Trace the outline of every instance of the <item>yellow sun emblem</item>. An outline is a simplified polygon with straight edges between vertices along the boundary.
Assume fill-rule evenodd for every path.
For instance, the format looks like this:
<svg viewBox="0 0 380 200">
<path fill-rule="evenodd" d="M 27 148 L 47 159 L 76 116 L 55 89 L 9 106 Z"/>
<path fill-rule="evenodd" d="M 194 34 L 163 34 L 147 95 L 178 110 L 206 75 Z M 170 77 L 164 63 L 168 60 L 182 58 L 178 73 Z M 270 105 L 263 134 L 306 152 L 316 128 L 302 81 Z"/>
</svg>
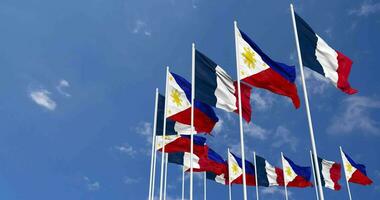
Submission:
<svg viewBox="0 0 380 200">
<path fill-rule="evenodd" d="M 180 94 L 178 90 L 174 89 L 174 91 L 173 89 L 171 93 L 172 101 L 175 105 L 176 103 L 177 108 L 178 107 L 182 106 L 182 99 L 180 98 Z"/>
<path fill-rule="evenodd" d="M 242 55 L 244 58 L 244 62 L 248 67 L 249 68 L 253 70 L 255 66 L 256 61 L 255 57 L 255 53 L 249 48 L 248 47 L 244 47 L 244 53 L 242 53 Z"/>
<path fill-rule="evenodd" d="M 239 168 L 236 164 L 232 164 L 232 170 L 233 174 L 237 174 L 239 170 Z"/>
<path fill-rule="evenodd" d="M 351 173 L 353 171 L 353 167 L 350 163 L 346 163 L 346 168 L 349 173 Z"/>
<path fill-rule="evenodd" d="M 289 176 L 292 176 L 292 172 L 290 167 L 287 167 L 285 172 L 287 172 L 285 173 Z"/>
</svg>

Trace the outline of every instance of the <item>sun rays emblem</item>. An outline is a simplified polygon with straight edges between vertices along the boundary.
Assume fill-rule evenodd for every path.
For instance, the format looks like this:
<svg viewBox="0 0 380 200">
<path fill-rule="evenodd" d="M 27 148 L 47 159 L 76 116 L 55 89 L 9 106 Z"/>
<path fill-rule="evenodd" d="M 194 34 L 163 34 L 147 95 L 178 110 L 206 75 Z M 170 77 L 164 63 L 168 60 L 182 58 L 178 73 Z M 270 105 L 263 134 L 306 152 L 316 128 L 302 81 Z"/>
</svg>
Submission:
<svg viewBox="0 0 380 200">
<path fill-rule="evenodd" d="M 287 167 L 285 172 L 287 172 L 285 173 L 289 176 L 292 176 L 292 172 L 290 167 Z"/>
<path fill-rule="evenodd" d="M 255 57 L 255 53 L 249 48 L 248 47 L 244 47 L 244 53 L 242 53 L 242 55 L 244 58 L 244 62 L 248 67 L 248 68 L 253 70 L 255 66 L 256 61 Z"/>
<path fill-rule="evenodd" d="M 346 168 L 349 173 L 351 173 L 353 170 L 353 168 L 351 164 L 347 162 L 346 164 Z"/>
<path fill-rule="evenodd" d="M 237 174 L 239 172 L 239 168 L 236 164 L 232 164 L 232 170 L 233 174 Z"/>
<path fill-rule="evenodd" d="M 180 98 L 180 94 L 178 90 L 174 89 L 173 89 L 170 96 L 172 97 L 172 102 L 178 107 L 182 106 L 182 99 Z"/>
</svg>

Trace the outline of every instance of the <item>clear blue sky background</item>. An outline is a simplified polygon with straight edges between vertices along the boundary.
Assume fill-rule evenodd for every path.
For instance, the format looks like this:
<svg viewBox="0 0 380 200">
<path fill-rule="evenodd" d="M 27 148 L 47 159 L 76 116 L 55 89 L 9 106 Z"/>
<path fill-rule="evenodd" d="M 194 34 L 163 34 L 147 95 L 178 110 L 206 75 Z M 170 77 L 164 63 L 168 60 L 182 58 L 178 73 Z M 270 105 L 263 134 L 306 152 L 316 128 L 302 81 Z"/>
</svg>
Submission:
<svg viewBox="0 0 380 200">
<path fill-rule="evenodd" d="M 165 0 L 158 1 L 100 0 L 68 0 L 62 1 L 40 0 L 1 0 L 0 8 L 0 199 L 9 200 L 58 200 L 95 199 L 130 200 L 145 199 L 148 194 L 150 138 L 154 104 L 154 91 L 157 86 L 163 92 L 165 65 L 170 65 L 172 70 L 190 80 L 191 52 L 191 43 L 195 41 L 198 48 L 236 77 L 233 32 L 233 20 L 274 59 L 293 65 L 297 64 L 289 7 L 289 1 L 245 1 Z M 369 176 L 375 181 L 369 188 L 351 184 L 353 199 L 377 199 L 380 194 L 380 161 L 378 156 L 380 137 L 380 95 L 379 68 L 380 2 L 372 0 L 344 1 L 309 1 L 294 1 L 296 10 L 330 45 L 343 52 L 354 61 L 350 82 L 360 91 L 357 95 L 347 96 L 319 77 L 307 71 L 307 81 L 319 155 L 324 158 L 341 162 L 338 147 L 342 146 L 357 161 L 366 164 Z M 310 143 L 302 91 L 298 80 L 299 93 L 302 99 L 301 109 L 295 110 L 287 99 L 255 88 L 252 95 L 253 123 L 245 125 L 247 153 L 250 160 L 253 149 L 276 165 L 280 165 L 280 151 L 301 165 L 310 165 L 309 156 Z M 208 144 L 225 157 L 228 146 L 238 154 L 239 142 L 237 115 L 217 111 L 221 121 L 214 133 L 214 137 L 208 137 Z M 178 166 L 170 165 L 169 170 L 168 194 L 171 200 L 180 197 L 181 172 Z M 212 182 L 208 182 L 208 199 L 227 199 L 227 188 Z M 306 189 L 290 189 L 291 199 L 314 199 L 314 188 Z M 326 199 L 347 199 L 346 183 L 341 178 L 342 190 L 338 192 L 325 189 Z M 283 192 L 282 188 L 261 189 L 262 199 L 282 199 Z M 202 195 L 201 179 L 195 178 L 195 198 L 200 199 Z M 233 199 L 241 199 L 241 186 L 233 186 Z M 254 188 L 249 188 L 249 198 L 254 199 Z"/>
</svg>

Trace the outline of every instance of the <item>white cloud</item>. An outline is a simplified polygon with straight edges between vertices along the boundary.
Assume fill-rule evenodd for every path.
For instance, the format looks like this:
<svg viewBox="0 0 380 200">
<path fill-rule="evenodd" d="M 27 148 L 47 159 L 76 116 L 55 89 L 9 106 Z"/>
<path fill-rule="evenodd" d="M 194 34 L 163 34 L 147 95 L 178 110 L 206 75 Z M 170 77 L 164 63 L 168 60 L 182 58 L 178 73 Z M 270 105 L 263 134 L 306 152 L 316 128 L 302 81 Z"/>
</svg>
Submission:
<svg viewBox="0 0 380 200">
<path fill-rule="evenodd" d="M 380 135 L 380 123 L 378 120 L 374 120 L 371 116 L 371 110 L 377 109 L 376 110 L 380 109 L 380 100 L 376 100 L 368 97 L 360 96 L 354 95 L 356 96 L 351 96 L 347 98 L 343 101 L 342 111 L 334 116 L 331 121 L 331 123 L 327 130 L 330 133 L 334 133 L 339 134 L 349 133 L 355 130 L 361 130 L 367 133 L 375 135 Z"/>
<path fill-rule="evenodd" d="M 250 123 L 249 124 L 245 123 L 244 124 L 244 133 L 245 133 L 249 136 L 258 139 L 263 140 L 267 139 L 268 135 L 270 134 L 269 131 L 263 128 L 256 124 Z"/>
<path fill-rule="evenodd" d="M 290 147 L 292 151 L 296 151 L 296 148 L 298 144 L 298 139 L 294 136 L 291 133 L 287 128 L 283 126 L 279 126 L 276 130 L 273 137 L 273 141 L 272 146 L 278 148 L 286 145 Z"/>
<path fill-rule="evenodd" d="M 147 28 L 147 26 L 146 22 L 143 21 L 139 19 L 135 21 L 135 24 L 133 28 L 132 33 L 137 34 L 141 33 L 148 37 L 152 35 L 151 31 Z"/>
<path fill-rule="evenodd" d="M 66 88 L 70 87 L 70 85 L 68 81 L 63 79 L 62 79 L 56 87 L 57 91 L 62 95 L 68 97 L 72 96 L 68 93 L 64 91 L 64 88 Z"/>
<path fill-rule="evenodd" d="M 272 107 L 273 104 L 275 99 L 274 100 L 274 95 L 266 91 L 259 91 L 257 90 L 251 94 L 251 102 L 255 105 L 252 107 L 256 110 L 263 111 L 267 110 Z"/>
<path fill-rule="evenodd" d="M 94 181 L 90 180 L 91 179 L 86 176 L 84 176 L 83 179 L 85 182 L 86 186 L 89 191 L 96 191 L 100 189 L 100 183 L 98 181 Z"/>
<path fill-rule="evenodd" d="M 50 92 L 44 89 L 38 89 L 30 92 L 30 96 L 35 103 L 47 109 L 52 111 L 55 110 L 57 105 L 56 102 L 49 97 L 50 93 Z"/>
<path fill-rule="evenodd" d="M 126 154 L 131 157 L 134 157 L 136 155 L 137 151 L 131 146 L 127 144 L 122 144 L 124 145 L 116 146 L 113 148 L 117 150 L 121 153 Z"/>
<path fill-rule="evenodd" d="M 329 87 L 331 87 L 330 81 L 326 78 L 316 72 L 313 71 L 306 67 L 304 67 L 304 74 L 308 91 L 309 92 L 310 92 L 313 94 L 321 94 L 325 93 L 326 89 Z M 302 87 L 302 85 L 301 76 L 298 76 L 297 79 L 298 82 L 301 87 Z"/>
<path fill-rule="evenodd" d="M 374 14 L 380 11 L 380 2 L 374 3 L 371 1 L 363 1 L 359 8 L 355 9 L 349 10 L 349 14 L 351 15 L 362 16 L 370 16 L 368 15 Z"/>
<path fill-rule="evenodd" d="M 125 184 L 134 184 L 140 182 L 141 179 L 139 178 L 125 177 L 123 181 Z"/>
<path fill-rule="evenodd" d="M 219 119 L 219 120 L 216 124 L 213 130 L 217 136 L 219 133 L 221 133 L 221 132 L 223 128 L 223 123 L 225 122 L 221 119 Z"/>
<path fill-rule="evenodd" d="M 262 194 L 267 195 L 279 194 L 285 195 L 285 190 L 283 188 L 273 187 L 266 187 L 259 190 L 259 192 L 260 190 Z M 288 190 L 288 197 L 292 196 L 292 192 Z"/>
<path fill-rule="evenodd" d="M 152 136 L 153 132 L 152 128 L 152 124 L 148 122 L 140 122 L 136 128 L 135 129 L 136 132 L 144 137 L 145 137 L 149 144 L 151 144 L 152 140 Z"/>
</svg>

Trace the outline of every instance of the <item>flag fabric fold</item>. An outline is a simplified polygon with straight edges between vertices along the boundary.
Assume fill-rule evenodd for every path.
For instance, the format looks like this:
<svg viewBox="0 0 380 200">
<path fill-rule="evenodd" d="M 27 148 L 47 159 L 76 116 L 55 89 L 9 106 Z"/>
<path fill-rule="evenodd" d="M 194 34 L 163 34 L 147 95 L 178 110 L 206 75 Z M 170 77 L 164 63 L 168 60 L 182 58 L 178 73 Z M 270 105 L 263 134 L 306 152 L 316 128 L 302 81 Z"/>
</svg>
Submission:
<svg viewBox="0 0 380 200">
<path fill-rule="evenodd" d="M 285 64 L 274 61 L 270 58 L 240 29 L 235 30 L 237 35 L 236 37 L 238 57 L 239 69 L 241 80 L 253 86 L 265 89 L 277 94 L 289 97 L 292 101 L 296 109 L 300 107 L 300 100 L 298 95 L 297 88 L 295 83 L 296 73 L 294 66 L 289 66 Z"/>
<path fill-rule="evenodd" d="M 205 103 L 214 107 L 222 109 L 228 112 L 238 112 L 238 105 L 237 86 L 234 81 L 231 77 L 224 69 L 198 50 L 195 50 L 195 99 Z M 251 110 L 249 98 L 250 98 L 250 87 L 242 87 L 241 90 L 243 94 L 249 93 L 248 100 L 244 99 L 242 102 L 243 113 L 243 117 L 248 123 L 251 118 Z"/>
<path fill-rule="evenodd" d="M 339 184 L 339 180 L 341 177 L 341 166 L 340 164 L 333 161 L 329 161 L 318 157 L 318 165 L 320 172 L 321 176 L 322 175 L 321 179 L 322 185 L 323 186 L 330 189 L 335 190 L 339 190 L 341 189 L 341 185 Z"/>
<path fill-rule="evenodd" d="M 303 61 L 303 65 L 309 68 L 325 77 L 338 88 L 344 92 L 348 94 L 353 94 L 357 93 L 357 90 L 351 87 L 348 81 L 349 76 L 351 69 L 352 63 L 351 59 L 346 56 L 345 55 L 329 46 L 319 35 L 315 33 L 311 27 L 298 15 L 295 12 L 295 18 L 301 53 L 301 56 Z"/>
<path fill-rule="evenodd" d="M 168 90 L 167 92 L 169 97 L 166 110 L 168 119 L 178 122 L 182 124 L 182 126 L 176 128 L 184 128 L 189 133 L 191 132 L 187 125 L 191 125 L 191 84 L 187 80 L 176 74 L 170 72 L 168 75 Z M 206 104 L 199 101 L 194 101 L 195 106 L 194 109 L 194 127 L 196 132 L 198 133 L 202 132 L 207 133 L 211 133 L 215 125 L 219 120 L 214 111 L 210 106 Z"/>
<path fill-rule="evenodd" d="M 288 187 L 302 187 L 300 188 L 312 186 L 312 183 L 310 182 L 311 172 L 311 167 L 303 167 L 296 165 L 293 161 L 288 158 L 284 156 L 282 158 L 283 170 L 284 180 L 284 184 Z"/>
<path fill-rule="evenodd" d="M 243 184 L 243 174 L 242 163 L 242 159 L 234 155 L 233 153 L 229 152 L 228 159 L 228 161 L 229 183 L 234 184 Z M 256 185 L 255 176 L 254 165 L 250 162 L 245 160 L 246 183 L 246 184 L 250 186 L 254 186 Z"/>
<path fill-rule="evenodd" d="M 190 136 L 188 135 L 170 135 L 163 137 L 162 135 L 156 137 L 156 148 L 158 151 L 162 151 L 162 144 L 164 144 L 166 153 L 185 152 L 190 152 L 191 140 Z M 206 141 L 206 138 L 199 136 L 195 135 L 193 136 L 194 146 L 194 152 L 201 152 L 205 151 L 205 150 L 204 146 Z"/>
<path fill-rule="evenodd" d="M 365 165 L 360 164 L 356 163 L 353 159 L 344 152 L 342 152 L 342 157 L 344 168 L 345 174 L 348 181 L 349 182 L 358 184 L 363 185 L 369 185 L 373 183 L 373 181 L 367 176 L 366 169 Z"/>
<path fill-rule="evenodd" d="M 282 169 L 277 167 L 272 166 L 266 159 L 257 155 L 256 156 L 256 163 L 257 175 L 258 185 L 261 186 L 267 187 L 276 186 L 284 186 L 284 181 L 283 176 Z"/>
</svg>

